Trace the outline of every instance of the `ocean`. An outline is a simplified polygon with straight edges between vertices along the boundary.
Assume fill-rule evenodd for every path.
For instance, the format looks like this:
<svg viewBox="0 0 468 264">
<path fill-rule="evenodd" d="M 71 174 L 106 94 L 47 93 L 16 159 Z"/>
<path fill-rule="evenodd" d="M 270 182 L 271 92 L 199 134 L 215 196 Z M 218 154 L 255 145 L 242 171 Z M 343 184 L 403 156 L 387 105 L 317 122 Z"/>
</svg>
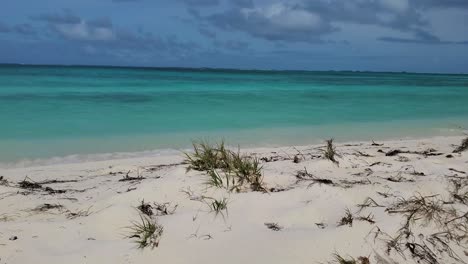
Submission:
<svg viewBox="0 0 468 264">
<path fill-rule="evenodd" d="M 0 163 L 8 163 L 43 160 L 68 156 L 68 160 L 119 157 L 159 153 L 190 148 L 192 140 L 225 140 L 229 145 L 244 147 L 280 146 L 313 144 L 332 137 L 339 141 L 360 140 L 375 140 L 444 135 L 460 135 L 460 127 L 468 128 L 468 75 L 417 74 L 405 73 L 275 71 L 254 71 L 197 69 L 43 66 L 0 65 Z"/>
</svg>

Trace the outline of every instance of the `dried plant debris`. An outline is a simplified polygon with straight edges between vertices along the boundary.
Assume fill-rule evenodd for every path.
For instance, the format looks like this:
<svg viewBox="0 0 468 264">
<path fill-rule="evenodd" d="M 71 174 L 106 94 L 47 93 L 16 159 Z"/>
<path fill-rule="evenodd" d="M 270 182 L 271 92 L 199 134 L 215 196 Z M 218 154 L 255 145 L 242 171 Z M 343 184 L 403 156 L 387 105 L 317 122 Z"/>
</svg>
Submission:
<svg viewBox="0 0 468 264">
<path fill-rule="evenodd" d="M 315 223 L 317 227 L 321 229 L 325 229 L 328 225 L 326 223 L 320 222 L 322 223 Z"/>
<path fill-rule="evenodd" d="M 46 180 L 38 183 L 38 184 L 43 185 L 51 184 L 68 183 L 75 183 L 79 181 L 77 180 L 59 180 L 55 179 L 53 180 Z"/>
<path fill-rule="evenodd" d="M 324 158 L 325 158 L 331 161 L 337 165 L 339 165 L 339 163 L 336 159 L 337 157 L 341 157 L 340 156 L 337 152 L 335 147 L 333 144 L 333 139 L 330 139 L 325 141 L 326 143 L 326 148 L 323 152 Z"/>
<path fill-rule="evenodd" d="M 372 142 L 371 146 L 382 146 L 385 144 L 380 144 L 373 141 L 375 140 L 372 140 Z"/>
<path fill-rule="evenodd" d="M 345 210 L 345 215 L 342 217 L 338 223 L 338 227 L 339 226 L 349 225 L 351 228 L 354 220 L 354 217 L 350 210 L 348 209 Z"/>
<path fill-rule="evenodd" d="M 343 257 L 337 253 L 336 252 L 333 256 L 333 261 L 327 263 L 334 264 L 370 264 L 370 261 L 368 257 L 358 257 L 358 259 L 357 260 L 351 257 L 346 257 L 348 258 Z"/>
<path fill-rule="evenodd" d="M 9 186 L 9 184 L 8 180 L 3 177 L 5 176 L 0 176 L 0 186 Z"/>
<path fill-rule="evenodd" d="M 386 208 L 386 212 L 391 214 L 398 213 L 405 214 L 407 217 L 407 222 L 419 220 L 423 220 L 427 222 L 435 220 L 441 223 L 443 219 L 444 214 L 447 212 L 443 205 L 444 205 L 443 201 L 439 197 L 439 195 L 423 196 L 418 194 L 407 199 L 403 198 L 397 199 L 397 202 Z"/>
<path fill-rule="evenodd" d="M 43 185 L 39 183 L 32 181 L 27 176 L 24 180 L 19 182 L 18 185 L 19 188 L 27 190 L 32 192 L 33 191 L 44 191 L 48 193 L 49 194 L 62 194 L 67 192 L 67 190 L 62 190 L 54 189 L 50 187 L 43 187 Z"/>
<path fill-rule="evenodd" d="M 460 145 L 454 149 L 453 153 L 460 153 L 465 151 L 468 150 L 468 137 L 464 138 L 466 139 L 463 139 Z"/>
<path fill-rule="evenodd" d="M 373 207 L 373 208 L 378 207 L 385 207 L 379 204 L 373 199 L 369 197 L 367 197 L 363 202 L 364 203 L 360 204 L 356 205 L 360 208 L 358 212 L 360 212 L 366 208 Z"/>
<path fill-rule="evenodd" d="M 280 231 L 284 228 L 282 227 L 277 223 L 265 223 L 264 225 L 269 229 L 275 231 Z"/>
<path fill-rule="evenodd" d="M 152 203 L 154 204 L 146 203 L 143 199 L 140 204 L 137 208 L 141 213 L 147 216 L 151 216 L 155 215 L 156 216 L 160 216 L 173 215 L 176 210 L 178 206 L 179 205 L 176 205 L 172 206 L 170 202 L 162 203 Z"/>
<path fill-rule="evenodd" d="M 74 212 L 70 211 L 68 211 L 67 216 L 68 219 L 74 219 L 82 217 L 86 217 L 90 215 L 91 214 L 91 210 L 90 212 L 92 206 L 91 206 L 88 208 L 83 210 L 79 210 Z"/>
<path fill-rule="evenodd" d="M 360 176 L 367 177 L 373 174 L 374 173 L 372 169 L 370 168 L 366 168 L 363 172 L 355 173 L 351 174 L 354 176 Z"/>
<path fill-rule="evenodd" d="M 464 174 L 468 174 L 464 171 L 458 170 L 453 168 L 449 168 L 449 170 L 454 172 Z"/>
<path fill-rule="evenodd" d="M 373 157 L 375 156 L 359 151 L 360 150 L 355 150 L 355 153 L 352 154 L 359 157 Z"/>
<path fill-rule="evenodd" d="M 367 178 L 366 179 L 358 180 L 341 180 L 340 182 L 340 186 L 344 188 L 350 188 L 354 186 L 355 185 L 368 185 L 373 183 Z"/>
<path fill-rule="evenodd" d="M 64 208 L 64 206 L 59 204 L 53 204 L 45 203 L 41 205 L 32 210 L 32 211 L 37 212 L 46 212 L 51 210 L 55 210 L 62 211 Z"/>
<path fill-rule="evenodd" d="M 451 186 L 449 190 L 449 192 L 454 201 L 457 201 L 463 204 L 468 205 L 468 178 L 455 178 L 450 180 Z"/>
<path fill-rule="evenodd" d="M 436 151 L 438 150 L 432 149 L 434 148 L 429 148 L 429 149 L 422 151 L 409 151 L 397 149 L 391 150 L 385 153 L 386 156 L 395 156 L 401 154 L 415 154 L 425 156 L 425 157 L 430 156 L 439 156 L 444 154 Z"/>
<path fill-rule="evenodd" d="M 30 178 L 26 177 L 24 180 L 18 183 L 19 187 L 20 188 L 30 190 L 37 190 L 42 189 L 42 185 L 38 183 L 32 181 L 26 180 Z"/>
<path fill-rule="evenodd" d="M 151 204 L 147 203 L 143 200 L 142 200 L 140 204 L 137 208 L 141 213 L 147 216 L 152 216 L 153 214 L 152 208 L 153 209 Z"/>
<path fill-rule="evenodd" d="M 375 224 L 377 222 L 374 220 L 374 216 L 371 214 L 370 214 L 366 216 L 358 216 L 357 215 L 356 220 L 361 221 L 367 222 L 371 224 Z"/>
<path fill-rule="evenodd" d="M 134 181 L 140 181 L 144 179 L 146 179 L 140 175 L 139 175 L 136 177 L 129 176 L 129 175 L 131 171 L 128 171 L 125 176 L 121 179 L 120 178 L 119 182 Z"/>
<path fill-rule="evenodd" d="M 309 186 L 315 183 L 329 185 L 334 185 L 334 183 L 333 181 L 329 179 L 319 178 L 315 177 L 315 176 L 308 172 L 306 168 L 303 169 L 305 170 L 298 171 L 296 174 L 296 176 L 297 182 L 306 181 L 310 181 L 312 182 Z"/>
</svg>

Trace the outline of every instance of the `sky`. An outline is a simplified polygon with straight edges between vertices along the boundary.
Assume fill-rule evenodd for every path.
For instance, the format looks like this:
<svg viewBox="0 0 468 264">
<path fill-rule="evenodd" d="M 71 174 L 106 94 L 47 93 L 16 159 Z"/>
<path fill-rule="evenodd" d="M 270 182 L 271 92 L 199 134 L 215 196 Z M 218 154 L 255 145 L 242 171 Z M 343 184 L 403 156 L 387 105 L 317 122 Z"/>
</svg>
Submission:
<svg viewBox="0 0 468 264">
<path fill-rule="evenodd" d="M 234 68 L 241 69 L 403 71 L 413 72 L 468 73 L 468 0 L 40 0 L 3 0 L 0 4 L 0 63 L 137 66 Z"/>
</svg>

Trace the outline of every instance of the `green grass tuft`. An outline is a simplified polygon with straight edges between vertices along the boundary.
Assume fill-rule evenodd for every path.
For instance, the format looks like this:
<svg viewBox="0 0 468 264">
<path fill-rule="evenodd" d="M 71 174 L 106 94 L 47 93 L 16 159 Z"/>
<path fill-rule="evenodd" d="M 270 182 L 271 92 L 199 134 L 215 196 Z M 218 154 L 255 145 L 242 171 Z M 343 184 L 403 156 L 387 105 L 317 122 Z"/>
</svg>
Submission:
<svg viewBox="0 0 468 264">
<path fill-rule="evenodd" d="M 194 150 L 192 154 L 185 153 L 186 161 L 189 165 L 187 171 L 193 170 L 206 171 L 208 175 L 208 180 L 204 183 L 212 187 L 224 188 L 230 191 L 234 190 L 239 191 L 242 186 L 249 185 L 252 190 L 257 191 L 265 191 L 263 184 L 262 167 L 258 158 L 240 154 L 239 149 L 237 152 L 228 150 L 223 142 L 215 146 L 205 142 L 193 143 Z"/>
<path fill-rule="evenodd" d="M 138 248 L 143 249 L 149 246 L 152 248 L 159 247 L 159 242 L 163 233 L 163 227 L 156 220 L 144 215 L 140 214 L 141 222 L 133 222 L 131 227 L 129 227 L 130 231 L 128 238 L 134 238 L 135 242 L 138 246 Z"/>
</svg>

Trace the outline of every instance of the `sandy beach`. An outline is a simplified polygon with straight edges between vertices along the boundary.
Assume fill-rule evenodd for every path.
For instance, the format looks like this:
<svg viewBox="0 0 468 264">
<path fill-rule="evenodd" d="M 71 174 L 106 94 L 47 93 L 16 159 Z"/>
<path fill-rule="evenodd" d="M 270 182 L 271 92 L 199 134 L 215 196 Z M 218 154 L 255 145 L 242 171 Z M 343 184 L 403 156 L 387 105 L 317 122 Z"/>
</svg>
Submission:
<svg viewBox="0 0 468 264">
<path fill-rule="evenodd" d="M 452 153 L 465 137 L 460 136 L 391 141 L 335 143 L 337 164 L 324 157 L 324 144 L 308 146 L 253 149 L 241 149 L 243 154 L 257 157 L 260 161 L 264 191 L 254 191 L 248 188 L 237 191 L 207 185 L 207 172 L 192 170 L 188 172 L 183 154 L 129 159 L 22 168 L 0 168 L 0 263 L 244 263 L 333 263 L 339 254 L 345 259 L 357 261 L 345 263 L 468 263 L 468 216 L 468 152 Z M 141 218 L 154 222 L 162 229 L 159 237 L 153 237 L 157 242 L 140 249 L 135 242 L 139 238 L 132 233 L 131 227 L 141 222 Z M 212 201 L 226 201 L 227 209 L 213 210 Z"/>
</svg>

